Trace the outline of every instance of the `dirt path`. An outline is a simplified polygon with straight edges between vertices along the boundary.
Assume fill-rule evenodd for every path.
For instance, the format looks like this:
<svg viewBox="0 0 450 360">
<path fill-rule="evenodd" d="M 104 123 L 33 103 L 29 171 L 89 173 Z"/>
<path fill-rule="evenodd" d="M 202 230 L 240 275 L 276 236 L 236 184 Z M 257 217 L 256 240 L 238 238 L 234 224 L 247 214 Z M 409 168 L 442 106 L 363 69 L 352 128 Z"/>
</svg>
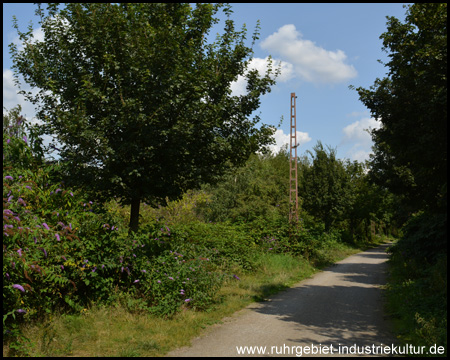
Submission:
<svg viewBox="0 0 450 360">
<path fill-rule="evenodd" d="M 391 346 L 394 340 L 389 331 L 389 326 L 383 314 L 381 285 L 385 283 L 386 262 L 388 257 L 385 251 L 389 245 L 385 244 L 376 248 L 350 256 L 321 272 L 270 298 L 269 301 L 253 304 L 224 320 L 224 324 L 213 326 L 202 336 L 193 340 L 191 347 L 184 347 L 170 352 L 168 356 L 180 357 L 217 356 L 252 356 L 248 351 L 250 347 L 255 347 L 253 356 L 339 356 L 338 352 L 364 351 L 364 355 L 381 356 L 381 349 L 373 346 Z"/>
</svg>

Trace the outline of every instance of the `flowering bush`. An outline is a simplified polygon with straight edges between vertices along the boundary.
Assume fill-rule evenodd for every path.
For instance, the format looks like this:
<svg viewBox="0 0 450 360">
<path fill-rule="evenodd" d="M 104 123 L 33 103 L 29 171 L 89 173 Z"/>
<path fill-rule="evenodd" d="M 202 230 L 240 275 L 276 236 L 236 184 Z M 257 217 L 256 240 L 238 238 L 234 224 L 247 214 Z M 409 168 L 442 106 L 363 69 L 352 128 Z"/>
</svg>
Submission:
<svg viewBox="0 0 450 360">
<path fill-rule="evenodd" d="M 165 250 L 157 256 L 152 256 L 152 250 L 146 253 L 146 247 L 154 249 L 154 243 L 162 243 L 161 236 L 154 239 L 148 238 L 141 245 L 137 243 L 132 254 L 134 262 L 130 263 L 125 263 L 122 271 L 131 286 L 133 297 L 142 299 L 151 313 L 167 316 L 173 314 L 183 306 L 201 310 L 209 306 L 214 300 L 215 294 L 222 284 L 223 276 L 212 271 L 208 258 L 198 256 L 195 248 L 190 251 L 182 253 L 174 250 Z M 176 240 L 173 245 L 176 246 Z"/>
<path fill-rule="evenodd" d="M 98 252 L 93 241 L 86 241 L 86 236 L 80 238 L 82 227 L 85 234 L 95 234 L 98 241 L 101 236 L 106 247 L 114 236 L 100 226 L 104 221 L 101 215 L 95 213 L 93 205 L 86 201 L 76 192 L 66 189 L 60 184 L 54 184 L 51 179 L 54 166 L 31 167 L 32 161 L 27 161 L 27 169 L 16 165 L 16 149 L 21 148 L 28 152 L 27 145 L 23 139 L 4 137 L 3 190 L 3 301 L 4 325 L 7 320 L 6 314 L 22 314 L 25 318 L 51 311 L 56 307 L 65 304 L 75 309 L 81 308 L 89 299 L 91 290 L 88 286 L 91 280 L 96 274 L 88 259 L 96 264 L 99 259 Z M 113 261 L 105 258 L 105 263 Z M 10 152 L 12 148 L 13 157 Z"/>
<path fill-rule="evenodd" d="M 113 294 L 125 294 L 145 305 L 140 308 L 159 315 L 171 315 L 184 306 L 200 309 L 207 307 L 213 300 L 215 292 L 220 286 L 222 278 L 212 272 L 208 259 L 199 255 L 200 247 L 193 247 L 182 254 L 176 250 L 183 238 L 178 239 L 167 226 L 156 224 L 147 228 L 147 232 L 129 237 L 124 226 L 118 226 L 120 219 L 103 210 L 102 206 L 84 198 L 82 193 L 65 187 L 57 181 L 58 165 L 40 164 L 34 159 L 26 139 L 3 134 L 4 157 L 3 162 L 3 313 L 4 335 L 14 334 L 18 322 L 51 313 L 58 308 L 64 311 L 81 311 L 90 303 L 107 303 L 114 300 Z M 21 152 L 27 161 L 18 161 Z"/>
</svg>

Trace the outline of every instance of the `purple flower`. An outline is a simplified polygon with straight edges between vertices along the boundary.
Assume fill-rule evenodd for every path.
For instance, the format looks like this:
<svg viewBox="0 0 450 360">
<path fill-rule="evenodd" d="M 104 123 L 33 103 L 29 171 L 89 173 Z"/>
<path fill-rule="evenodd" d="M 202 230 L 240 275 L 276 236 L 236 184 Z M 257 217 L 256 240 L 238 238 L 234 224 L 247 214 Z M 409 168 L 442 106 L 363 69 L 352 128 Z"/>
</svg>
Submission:
<svg viewBox="0 0 450 360">
<path fill-rule="evenodd" d="M 57 241 L 60 241 L 60 237 L 58 233 L 56 233 L 55 236 L 57 239 Z"/>
<path fill-rule="evenodd" d="M 233 275 L 233 276 L 235 279 L 240 280 L 240 279 L 237 275 Z"/>
<path fill-rule="evenodd" d="M 97 268 L 96 265 L 92 270 L 92 272 L 95 272 Z"/>
<path fill-rule="evenodd" d="M 62 265 L 60 266 L 62 270 L 64 270 L 64 266 Z"/>
<path fill-rule="evenodd" d="M 157 283 L 161 283 L 161 281 L 159 280 L 157 280 Z"/>
<path fill-rule="evenodd" d="M 23 205 L 26 206 L 26 205 L 25 201 L 21 198 L 18 198 L 18 202 Z"/>
<path fill-rule="evenodd" d="M 24 134 L 23 139 L 24 141 L 27 145 L 27 138 Z"/>
<path fill-rule="evenodd" d="M 26 310 L 22 309 L 17 309 L 16 312 L 21 314 L 25 314 L 26 312 Z"/>
<path fill-rule="evenodd" d="M 42 225 L 45 229 L 50 230 L 49 226 L 45 223 L 42 224 Z"/>
<path fill-rule="evenodd" d="M 103 263 L 101 267 L 103 269 L 105 266 Z"/>
<path fill-rule="evenodd" d="M 133 283 L 137 283 L 141 280 L 138 279 L 133 282 Z"/>
<path fill-rule="evenodd" d="M 21 248 L 17 250 L 18 253 L 21 258 L 22 254 L 22 249 Z"/>
<path fill-rule="evenodd" d="M 19 290 L 23 292 L 25 292 L 24 288 L 20 285 L 19 284 L 15 284 L 13 285 L 12 286 L 12 287 Z"/>
<path fill-rule="evenodd" d="M 47 257 L 47 253 L 45 249 L 44 248 L 40 248 L 44 253 L 45 257 Z"/>
<path fill-rule="evenodd" d="M 66 262 L 67 260 L 65 256 L 61 256 L 63 260 L 64 259 Z"/>
<path fill-rule="evenodd" d="M 13 177 L 11 176 L 5 176 L 4 178 L 5 180 L 10 179 L 8 180 L 13 180 Z"/>
<path fill-rule="evenodd" d="M 191 301 L 191 299 L 186 299 L 184 300 L 186 303 Z"/>
<path fill-rule="evenodd" d="M 168 279 L 173 280 L 174 280 L 173 277 L 168 277 Z"/>
</svg>

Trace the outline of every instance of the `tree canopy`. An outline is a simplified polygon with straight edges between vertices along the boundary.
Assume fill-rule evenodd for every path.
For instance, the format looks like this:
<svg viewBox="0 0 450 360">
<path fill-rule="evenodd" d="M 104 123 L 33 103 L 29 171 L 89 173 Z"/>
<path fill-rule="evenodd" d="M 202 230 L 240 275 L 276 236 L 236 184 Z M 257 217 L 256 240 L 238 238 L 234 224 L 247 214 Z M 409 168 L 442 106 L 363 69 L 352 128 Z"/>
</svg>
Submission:
<svg viewBox="0 0 450 360">
<path fill-rule="evenodd" d="M 371 174 L 375 182 L 388 188 L 398 194 L 404 195 L 411 210 L 428 209 L 434 212 L 446 211 L 447 197 L 447 3 L 418 3 L 408 7 L 405 24 L 394 17 L 388 17 L 387 31 L 380 36 L 383 41 L 383 49 L 387 52 L 390 59 L 385 65 L 389 68 L 388 76 L 382 79 L 377 79 L 370 89 L 357 88 L 361 100 L 371 111 L 374 117 L 382 123 L 381 128 L 371 131 L 374 142 L 374 154 L 371 158 Z"/>
<path fill-rule="evenodd" d="M 247 67 L 253 55 L 252 47 L 259 35 L 259 23 L 252 36 L 252 46 L 246 45 L 247 28 L 237 31 L 231 18 L 231 7 L 220 4 L 197 4 L 193 9 L 189 4 L 171 3 L 160 4 L 152 3 L 130 4 L 88 3 L 79 4 L 69 3 L 62 10 L 58 4 L 48 4 L 46 12 L 39 4 L 37 11 L 44 36 L 44 41 L 34 40 L 31 25 L 27 32 L 21 32 L 15 20 L 15 26 L 24 45 L 22 50 L 10 44 L 16 80 L 22 75 L 25 82 L 38 89 L 38 94 L 24 93 L 28 100 L 39 106 L 37 116 L 43 123 L 41 130 L 43 134 L 52 134 L 59 143 L 59 157 L 67 166 L 67 182 L 85 186 L 102 199 L 117 197 L 125 204 L 131 204 L 130 230 L 136 231 L 138 227 L 140 201 L 150 203 L 178 197 L 186 190 L 214 180 L 231 166 L 243 164 L 250 155 L 272 141 L 273 127 L 262 125 L 258 128 L 259 117 L 251 115 L 259 106 L 261 96 L 269 91 L 279 71 L 270 64 L 263 76 Z M 215 16 L 221 9 L 227 17 L 223 33 L 217 35 L 214 42 L 208 43 L 211 28 L 220 21 Z M 230 84 L 240 75 L 247 79 L 247 94 L 232 97 Z"/>
<path fill-rule="evenodd" d="M 312 159 L 312 166 L 301 166 L 300 194 L 303 200 L 303 204 L 304 208 L 319 219 L 323 220 L 325 226 L 325 230 L 329 231 L 336 220 L 340 219 L 346 208 L 351 206 L 351 196 L 350 177 L 343 162 L 336 158 L 336 150 L 330 147 L 326 151 L 320 140 L 313 148 L 314 153 L 308 150 L 308 152 Z"/>
</svg>

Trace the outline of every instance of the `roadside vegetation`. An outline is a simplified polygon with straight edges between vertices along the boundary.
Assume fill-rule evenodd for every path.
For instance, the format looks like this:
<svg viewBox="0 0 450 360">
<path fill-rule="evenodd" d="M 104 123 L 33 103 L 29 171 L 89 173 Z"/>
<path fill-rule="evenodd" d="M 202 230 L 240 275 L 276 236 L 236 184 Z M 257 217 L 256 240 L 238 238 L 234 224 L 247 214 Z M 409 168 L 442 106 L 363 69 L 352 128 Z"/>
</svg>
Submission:
<svg viewBox="0 0 450 360">
<path fill-rule="evenodd" d="M 272 133 L 270 127 L 253 128 L 259 119 L 247 119 L 274 82 L 271 71 L 259 78 L 255 72 L 246 73 L 250 91 L 246 97 L 229 99 L 228 84 L 245 70 L 244 58 L 252 55 L 251 48 L 244 47 L 245 31 L 236 33 L 229 19 L 223 36 L 206 49 L 202 34 L 216 21 L 212 17 L 222 5 L 200 5 L 195 12 L 186 5 L 70 5 L 68 11 L 59 13 L 82 25 L 67 28 L 62 21 L 55 21 L 59 8 L 50 3 L 48 21 L 39 7 L 50 40 L 62 46 L 47 46 L 43 43 L 12 49 L 16 62 L 16 72 L 29 74 L 28 80 L 40 88 L 45 103 L 39 114 L 44 125 L 30 125 L 21 115 L 20 106 L 3 113 L 3 356 L 158 356 L 187 343 L 207 326 L 217 323 L 253 301 L 260 301 L 344 257 L 375 244 L 394 238 L 399 239 L 391 249 L 390 278 L 387 288 L 387 310 L 394 321 L 400 343 L 446 346 L 447 320 L 446 49 L 446 4 L 418 4 L 408 7 L 406 25 L 391 17 L 388 22 L 388 32 L 382 35 L 385 48 L 391 50 L 390 75 L 369 89 L 357 88 L 361 100 L 384 125 L 373 132 L 374 154 L 366 164 L 336 158 L 336 150 L 318 142 L 311 152 L 298 160 L 300 213 L 297 224 L 289 224 L 289 157 L 285 148 L 275 155 L 264 151 Z M 146 28 L 140 41 L 159 41 L 160 36 L 144 36 L 146 31 L 161 31 L 161 51 L 142 55 L 141 60 L 154 55 L 155 67 L 145 72 L 127 65 L 134 59 L 108 56 L 114 49 L 106 49 L 105 68 L 86 62 L 86 69 L 66 68 L 79 88 L 64 85 L 68 77 L 55 78 L 62 57 L 99 49 L 100 35 L 77 42 L 64 33 L 70 30 L 73 37 L 86 36 L 85 21 L 119 27 L 141 23 L 127 20 L 148 11 L 161 15 L 158 28 Z M 168 15 L 178 18 L 175 35 L 196 45 L 199 52 L 207 51 L 211 58 L 182 53 L 192 47 L 166 47 Z M 159 94 L 180 100 L 178 112 L 187 114 L 172 120 L 173 109 L 143 107 L 151 94 L 160 102 Z M 40 136 L 53 133 L 61 142 L 60 158 L 51 160 Z M 172 49 L 181 60 L 190 59 L 199 67 L 187 67 L 196 73 L 183 74 L 184 63 L 173 62 L 174 70 L 161 67 Z M 209 109 L 200 95 L 193 106 L 188 105 L 190 94 L 210 90 L 202 85 L 206 78 L 216 90 Z M 111 31 L 121 45 L 121 36 L 140 35 L 135 27 L 126 31 Z M 155 50 L 136 41 L 130 54 Z M 139 86 L 127 80 L 133 70 L 142 75 Z M 156 68 L 165 73 L 165 82 L 149 76 Z M 152 81 L 166 89 L 147 95 Z M 215 50 L 221 61 L 230 65 L 215 68 Z M 198 111 L 203 111 L 209 120 L 199 123 Z M 20 33 L 25 42 L 33 43 L 30 33 Z M 172 140 L 181 136 L 190 140 L 173 145 Z M 228 127 L 236 121 L 242 127 L 240 132 Z M 83 52 L 71 47 L 87 43 Z M 185 38 L 182 32 L 190 26 L 194 28 Z M 86 71 L 98 70 L 95 77 L 86 75 Z M 170 158 L 152 157 L 155 151 Z M 59 47 L 64 54 L 50 53 Z M 231 107 L 236 113 L 226 119 Z M 124 139 L 135 139 L 131 147 Z M 59 100 L 67 103 L 55 108 Z M 95 31 L 107 31 L 102 25 Z M 230 17 L 230 7 L 223 9 Z M 219 73 L 228 69 L 236 73 Z"/>
<path fill-rule="evenodd" d="M 357 88 L 360 99 L 371 111 L 373 117 L 381 121 L 383 127 L 371 133 L 375 144 L 370 166 L 371 182 L 389 189 L 399 200 L 398 213 L 403 213 L 401 236 L 391 253 L 391 275 L 387 288 L 389 312 L 395 321 L 399 342 L 419 346 L 444 346 L 446 356 L 447 348 L 447 146 L 447 4 L 429 4 L 417 3 L 407 7 L 405 22 L 393 17 L 387 17 L 387 31 L 380 36 L 383 42 L 383 49 L 388 53 L 389 61 L 385 64 L 389 71 L 386 78 L 378 79 L 369 89 Z"/>
<path fill-rule="evenodd" d="M 285 150 L 276 155 L 253 155 L 245 166 L 229 173 L 216 185 L 185 193 L 181 199 L 168 202 L 166 206 L 154 207 L 142 204 L 139 232 L 129 234 L 127 221 L 131 207 L 122 205 L 116 200 L 100 203 L 93 201 L 80 190 L 66 187 L 60 178 L 60 164 L 43 162 L 33 153 L 30 135 L 25 135 L 24 123 L 15 110 L 6 115 L 4 132 L 3 191 L 4 204 L 3 247 L 4 355 L 62 356 L 69 355 L 160 355 L 176 346 L 184 345 L 203 328 L 240 309 L 253 301 L 260 301 L 302 279 L 309 277 L 318 269 L 337 261 L 374 241 L 384 240 L 390 225 L 385 222 L 389 207 L 372 209 L 370 217 L 361 217 L 358 222 L 349 222 L 347 212 L 333 213 L 332 229 L 325 231 L 325 222 L 303 210 L 297 227 L 288 225 L 287 176 L 288 157 Z M 354 190 L 342 194 L 348 205 L 359 206 L 358 198 L 365 190 L 362 167 L 335 159 L 332 152 L 326 152 L 319 146 L 317 150 L 348 175 L 343 185 Z M 312 161 L 303 160 L 303 168 L 326 166 L 311 154 Z M 377 222 L 376 212 L 384 219 Z M 124 350 L 123 343 L 132 344 Z"/>
</svg>

